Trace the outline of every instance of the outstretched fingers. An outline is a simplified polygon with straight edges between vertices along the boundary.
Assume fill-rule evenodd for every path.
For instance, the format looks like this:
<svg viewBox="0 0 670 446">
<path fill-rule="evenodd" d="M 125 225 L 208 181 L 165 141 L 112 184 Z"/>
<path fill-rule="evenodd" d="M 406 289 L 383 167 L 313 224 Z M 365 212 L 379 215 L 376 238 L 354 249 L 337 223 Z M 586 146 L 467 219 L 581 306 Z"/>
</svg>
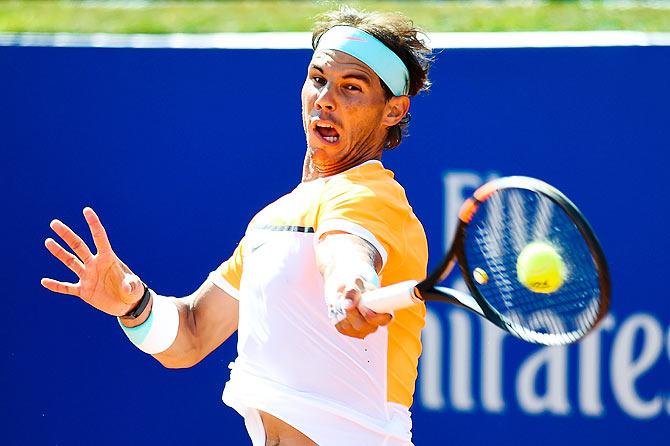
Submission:
<svg viewBox="0 0 670 446">
<path fill-rule="evenodd" d="M 44 278 L 40 280 L 42 285 L 46 288 L 51 291 L 62 294 L 66 294 L 75 296 L 79 296 L 79 285 L 75 284 L 64 282 L 57 281 L 49 278 Z"/>
<path fill-rule="evenodd" d="M 66 225 L 59 220 L 55 219 L 50 224 L 51 229 L 59 235 L 80 259 L 85 265 L 93 256 L 90 250 L 84 241 L 73 231 Z"/>
<path fill-rule="evenodd" d="M 45 246 L 51 253 L 53 255 L 78 276 L 80 277 L 84 271 L 84 266 L 80 260 L 75 256 L 69 252 L 64 249 L 61 245 L 51 238 L 47 238 L 45 242 Z"/>
<path fill-rule="evenodd" d="M 106 231 L 98 216 L 92 208 L 86 207 L 83 211 L 84 216 L 89 226 L 98 253 L 111 252 L 112 250 Z"/>
</svg>

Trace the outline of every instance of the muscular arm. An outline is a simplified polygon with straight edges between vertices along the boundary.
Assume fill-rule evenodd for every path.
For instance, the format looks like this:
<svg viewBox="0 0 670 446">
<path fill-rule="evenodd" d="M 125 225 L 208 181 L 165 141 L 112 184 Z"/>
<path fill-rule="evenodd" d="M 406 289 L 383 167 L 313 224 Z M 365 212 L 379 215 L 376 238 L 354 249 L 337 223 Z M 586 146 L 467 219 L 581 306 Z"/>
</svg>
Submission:
<svg viewBox="0 0 670 446">
<path fill-rule="evenodd" d="M 378 284 L 371 283 L 369 278 L 372 268 L 376 273 L 381 269 L 382 263 L 381 256 L 373 246 L 358 236 L 342 232 L 329 232 L 319 240 L 316 250 L 318 266 L 324 277 L 326 300 L 341 298 L 349 301 L 346 318 L 338 323 L 336 327 L 340 333 L 353 337 L 362 338 L 375 331 L 380 326 L 388 324 L 392 317 L 388 314 L 379 314 L 367 308 L 360 303 L 360 298 L 363 292 L 375 288 Z"/>
<path fill-rule="evenodd" d="M 166 351 L 153 355 L 161 364 L 168 368 L 185 368 L 190 367 L 198 363 L 227 339 L 237 330 L 239 309 L 237 300 L 211 282 L 206 280 L 191 296 L 174 299 L 179 315 L 179 328 L 176 339 Z M 137 319 L 120 321 L 128 327 L 134 327 L 143 323 L 150 313 L 152 301 Z"/>
<path fill-rule="evenodd" d="M 82 239 L 60 220 L 53 220 L 50 226 L 65 242 L 72 252 L 68 251 L 52 238 L 45 240 L 46 249 L 80 278 L 76 284 L 45 278 L 41 282 L 44 287 L 54 292 L 76 296 L 94 308 L 114 316 L 124 315 L 137 306 L 144 293 L 142 282 L 116 254 L 112 248 L 105 229 L 96 213 L 90 208 L 86 208 L 83 212 L 90 229 L 97 252 L 93 253 Z M 179 318 L 179 327 L 175 340 L 167 350 L 153 356 L 165 366 L 172 368 L 188 367 L 197 363 L 223 342 L 238 328 L 238 301 L 207 280 L 197 291 L 190 296 L 175 300 Z M 142 314 L 134 319 L 123 319 L 122 323 L 128 327 L 138 326 L 148 319 L 153 305 L 153 296 Z"/>
</svg>

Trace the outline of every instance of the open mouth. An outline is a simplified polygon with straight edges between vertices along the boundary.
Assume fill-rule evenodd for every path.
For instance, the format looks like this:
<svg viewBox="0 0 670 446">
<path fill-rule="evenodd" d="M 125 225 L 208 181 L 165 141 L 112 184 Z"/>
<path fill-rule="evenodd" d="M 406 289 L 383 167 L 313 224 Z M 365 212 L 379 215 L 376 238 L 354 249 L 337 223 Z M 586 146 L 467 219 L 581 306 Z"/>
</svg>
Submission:
<svg viewBox="0 0 670 446">
<path fill-rule="evenodd" d="M 319 135 L 323 139 L 327 142 L 333 144 L 339 141 L 339 134 L 333 126 L 325 122 L 318 122 L 315 126 L 315 130 Z"/>
</svg>

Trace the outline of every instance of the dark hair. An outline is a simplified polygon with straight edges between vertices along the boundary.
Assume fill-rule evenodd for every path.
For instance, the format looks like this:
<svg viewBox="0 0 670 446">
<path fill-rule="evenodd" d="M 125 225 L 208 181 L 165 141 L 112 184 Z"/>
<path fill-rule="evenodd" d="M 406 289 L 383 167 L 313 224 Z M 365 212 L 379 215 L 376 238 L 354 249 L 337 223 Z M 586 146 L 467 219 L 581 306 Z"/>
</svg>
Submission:
<svg viewBox="0 0 670 446">
<path fill-rule="evenodd" d="M 370 34 L 382 42 L 398 56 L 406 66 L 409 72 L 409 96 L 414 96 L 422 91 L 427 91 L 431 85 L 427 75 L 432 62 L 431 51 L 419 37 L 423 32 L 414 26 L 413 22 L 401 14 L 397 13 L 365 12 L 343 5 L 339 10 L 328 12 L 317 17 L 312 36 L 312 48 L 316 49 L 320 39 L 325 32 L 337 25 L 345 25 L 357 28 Z M 388 133 L 384 148 L 389 149 L 399 146 L 411 118 L 409 112 L 398 124 L 388 129 Z M 387 100 L 394 96 L 386 84 L 380 79 Z"/>
</svg>

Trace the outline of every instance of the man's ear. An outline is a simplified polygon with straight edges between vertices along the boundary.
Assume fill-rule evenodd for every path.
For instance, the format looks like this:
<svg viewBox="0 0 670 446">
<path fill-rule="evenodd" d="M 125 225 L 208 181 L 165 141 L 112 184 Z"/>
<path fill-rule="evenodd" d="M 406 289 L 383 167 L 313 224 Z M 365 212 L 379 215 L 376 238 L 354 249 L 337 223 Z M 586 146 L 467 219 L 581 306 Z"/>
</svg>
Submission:
<svg viewBox="0 0 670 446">
<path fill-rule="evenodd" d="M 410 101 L 409 97 L 405 95 L 406 96 L 401 96 L 393 97 L 387 102 L 383 123 L 387 127 L 391 127 L 399 123 L 404 116 L 408 113 L 410 106 Z"/>
</svg>

